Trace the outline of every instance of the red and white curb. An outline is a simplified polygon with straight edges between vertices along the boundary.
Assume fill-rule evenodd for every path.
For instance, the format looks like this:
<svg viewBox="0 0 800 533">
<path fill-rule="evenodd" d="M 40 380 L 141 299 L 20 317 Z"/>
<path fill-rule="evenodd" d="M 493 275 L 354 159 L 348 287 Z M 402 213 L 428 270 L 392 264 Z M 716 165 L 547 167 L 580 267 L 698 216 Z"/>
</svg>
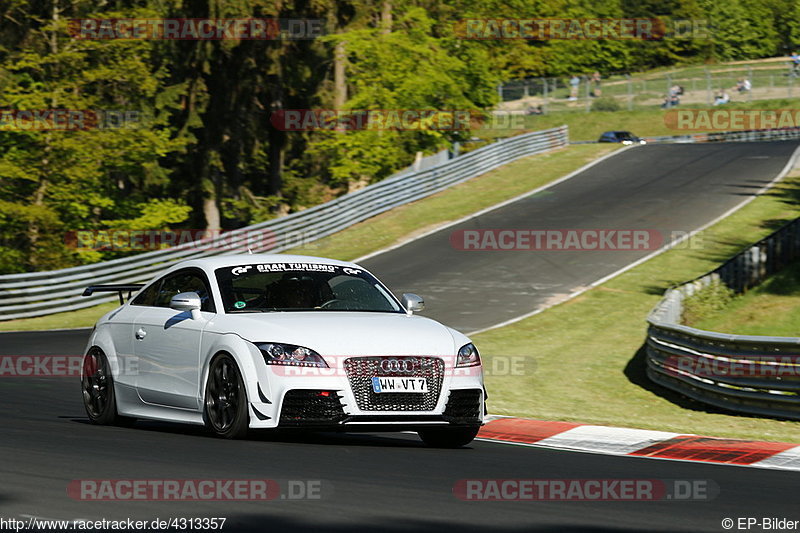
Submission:
<svg viewBox="0 0 800 533">
<path fill-rule="evenodd" d="M 478 435 L 479 440 L 527 445 L 549 448 L 614 455 L 713 463 L 764 468 L 800 471 L 800 445 L 789 443 L 754 441 L 718 438 L 658 431 L 609 427 L 556 421 L 545 421 L 509 417 L 491 416 Z"/>
</svg>

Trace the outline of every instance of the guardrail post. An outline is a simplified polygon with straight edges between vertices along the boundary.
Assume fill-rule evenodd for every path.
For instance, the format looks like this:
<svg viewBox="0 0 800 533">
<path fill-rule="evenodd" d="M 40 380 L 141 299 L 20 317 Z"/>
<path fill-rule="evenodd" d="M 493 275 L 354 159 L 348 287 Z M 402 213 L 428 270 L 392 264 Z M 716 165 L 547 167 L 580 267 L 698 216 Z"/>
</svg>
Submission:
<svg viewBox="0 0 800 533">
<path fill-rule="evenodd" d="M 585 112 L 588 113 L 591 111 L 592 100 L 591 97 L 591 87 L 590 89 L 591 82 L 588 77 L 582 76 L 582 78 L 585 82 L 585 97 L 586 101 L 585 108 Z"/>
<path fill-rule="evenodd" d="M 630 74 L 626 74 L 627 78 L 626 84 L 627 86 L 627 107 L 629 111 L 633 110 L 633 83 Z"/>
<path fill-rule="evenodd" d="M 543 90 L 543 110 L 546 114 L 548 111 L 548 86 L 549 82 L 547 78 L 542 78 Z"/>
</svg>

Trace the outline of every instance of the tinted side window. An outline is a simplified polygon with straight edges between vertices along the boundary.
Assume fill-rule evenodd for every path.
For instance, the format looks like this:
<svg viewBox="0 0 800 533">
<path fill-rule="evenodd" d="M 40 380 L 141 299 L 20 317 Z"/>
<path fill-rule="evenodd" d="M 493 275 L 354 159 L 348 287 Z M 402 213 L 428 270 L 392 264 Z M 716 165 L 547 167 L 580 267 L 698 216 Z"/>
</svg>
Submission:
<svg viewBox="0 0 800 533">
<path fill-rule="evenodd" d="M 158 307 L 169 307 L 172 297 L 180 293 L 187 292 L 196 292 L 200 297 L 202 305 L 201 310 L 215 312 L 209 289 L 202 275 L 196 272 L 185 271 L 175 273 L 164 279 L 164 281 L 159 291 L 154 305 Z"/>
<path fill-rule="evenodd" d="M 155 303 L 158 292 L 158 287 L 160 286 L 161 280 L 157 280 L 138 295 L 131 303 L 131 305 L 146 306 L 155 306 Z"/>
</svg>

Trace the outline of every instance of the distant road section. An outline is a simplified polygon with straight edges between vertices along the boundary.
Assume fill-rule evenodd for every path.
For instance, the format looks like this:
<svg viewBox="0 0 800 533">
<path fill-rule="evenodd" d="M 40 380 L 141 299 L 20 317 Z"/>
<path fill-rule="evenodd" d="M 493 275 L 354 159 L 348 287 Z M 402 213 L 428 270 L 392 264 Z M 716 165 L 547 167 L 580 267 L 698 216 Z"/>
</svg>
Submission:
<svg viewBox="0 0 800 533">
<path fill-rule="evenodd" d="M 630 149 L 603 161 L 572 178 L 535 194 L 361 262 L 398 293 L 415 292 L 425 297 L 427 309 L 423 313 L 461 331 L 472 332 L 526 314 L 598 280 L 653 252 L 677 233 L 695 230 L 742 202 L 774 179 L 787 163 L 798 144 L 794 141 L 775 142 L 650 145 Z"/>
</svg>

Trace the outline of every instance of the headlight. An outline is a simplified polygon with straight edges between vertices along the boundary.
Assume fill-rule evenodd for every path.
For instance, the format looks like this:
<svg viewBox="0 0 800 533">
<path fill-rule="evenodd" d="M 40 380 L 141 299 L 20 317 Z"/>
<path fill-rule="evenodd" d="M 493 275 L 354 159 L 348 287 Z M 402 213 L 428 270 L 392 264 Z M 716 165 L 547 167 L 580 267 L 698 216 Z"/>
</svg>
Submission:
<svg viewBox="0 0 800 533">
<path fill-rule="evenodd" d="M 305 347 L 279 343 L 259 343 L 255 345 L 260 349 L 266 363 L 276 365 L 287 365 L 328 368 L 328 366 L 322 357 L 311 349 Z"/>
<path fill-rule="evenodd" d="M 471 343 L 470 343 L 460 348 L 458 353 L 456 367 L 463 367 L 476 366 L 481 364 L 480 357 L 477 348 Z"/>
</svg>

